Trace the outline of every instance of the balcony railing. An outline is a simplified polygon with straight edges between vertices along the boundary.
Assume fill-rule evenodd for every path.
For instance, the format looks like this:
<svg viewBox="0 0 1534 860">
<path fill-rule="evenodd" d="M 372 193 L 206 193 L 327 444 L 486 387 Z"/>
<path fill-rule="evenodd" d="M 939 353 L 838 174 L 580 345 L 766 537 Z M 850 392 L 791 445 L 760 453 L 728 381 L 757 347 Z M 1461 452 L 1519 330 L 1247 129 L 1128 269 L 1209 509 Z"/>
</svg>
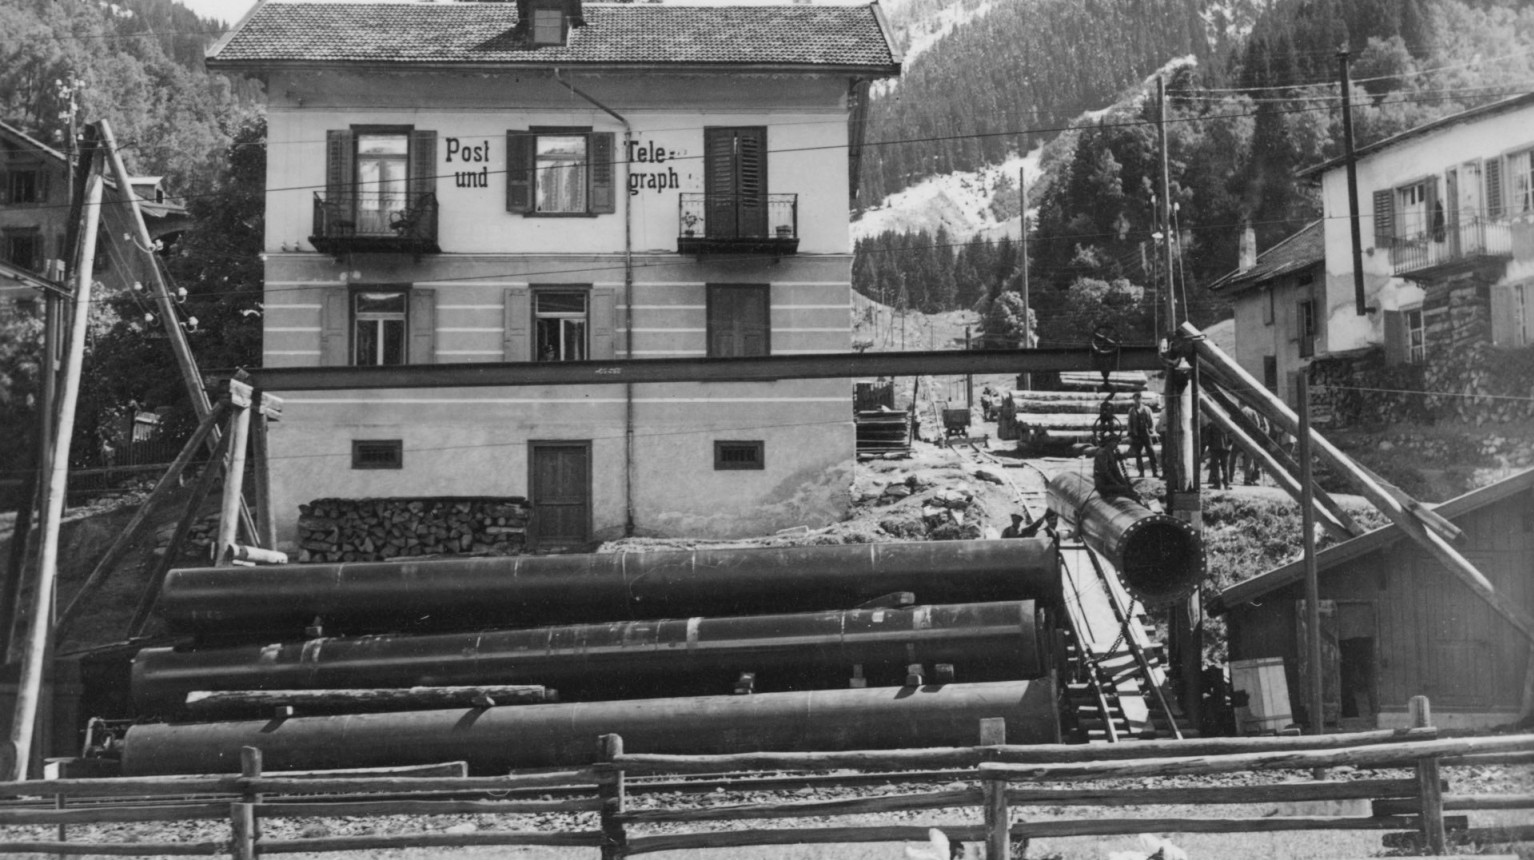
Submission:
<svg viewBox="0 0 1534 860">
<path fill-rule="evenodd" d="M 799 242 L 797 222 L 797 194 L 739 195 L 712 195 L 697 193 L 681 193 L 679 203 L 679 223 L 678 252 L 684 254 L 722 253 L 727 254 L 761 253 L 779 255 L 796 254 Z"/>
<path fill-rule="evenodd" d="M 1511 231 L 1508 221 L 1476 216 L 1437 230 L 1427 231 L 1411 236 L 1393 238 L 1390 249 L 1393 275 L 1430 277 L 1464 268 L 1468 269 L 1485 260 L 1510 257 L 1512 253 Z"/>
<path fill-rule="evenodd" d="M 334 254 L 354 252 L 439 253 L 438 237 L 438 203 L 434 193 L 418 195 L 413 203 L 402 208 L 392 208 L 387 202 L 355 199 L 326 200 L 320 193 L 315 195 L 313 213 L 313 233 L 308 240 L 319 252 Z"/>
</svg>

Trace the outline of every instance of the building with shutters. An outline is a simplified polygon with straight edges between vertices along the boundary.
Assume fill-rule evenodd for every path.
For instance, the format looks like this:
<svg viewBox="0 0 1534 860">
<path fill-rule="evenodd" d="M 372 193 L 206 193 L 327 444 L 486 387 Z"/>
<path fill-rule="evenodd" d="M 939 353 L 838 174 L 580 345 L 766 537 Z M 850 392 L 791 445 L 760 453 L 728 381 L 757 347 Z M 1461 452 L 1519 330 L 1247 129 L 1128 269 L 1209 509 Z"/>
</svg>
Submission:
<svg viewBox="0 0 1534 860">
<path fill-rule="evenodd" d="M 599 4 L 575 1 L 338 3 L 263 1 L 209 53 L 209 68 L 260 76 L 268 95 L 264 358 L 267 367 L 725 357 L 848 351 L 851 330 L 849 200 L 862 143 L 860 118 L 871 81 L 899 74 L 899 59 L 878 6 Z M 726 537 L 835 521 L 848 509 L 854 438 L 849 380 L 782 380 L 777 382 L 294 392 L 271 434 L 271 484 L 281 540 L 292 542 L 299 505 L 318 498 L 525 496 L 533 503 L 532 547 L 558 550 L 629 533 Z"/>
<path fill-rule="evenodd" d="M 1534 93 L 1505 99 L 1437 120 L 1356 150 L 1365 314 L 1357 313 L 1345 161 L 1335 158 L 1306 172 L 1320 181 L 1324 219 L 1325 274 L 1314 344 L 1317 355 L 1383 345 L 1388 362 L 1428 362 L 1436 350 L 1476 340 L 1512 347 L 1534 344 L 1534 129 Z"/>
</svg>

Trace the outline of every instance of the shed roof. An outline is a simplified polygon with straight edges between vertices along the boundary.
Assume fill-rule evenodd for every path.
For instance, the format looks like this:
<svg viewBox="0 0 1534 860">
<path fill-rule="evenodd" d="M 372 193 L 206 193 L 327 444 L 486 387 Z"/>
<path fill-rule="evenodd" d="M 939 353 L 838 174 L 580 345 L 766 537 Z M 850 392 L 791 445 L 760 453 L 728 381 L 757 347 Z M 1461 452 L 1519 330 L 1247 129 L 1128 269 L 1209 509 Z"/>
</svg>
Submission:
<svg viewBox="0 0 1534 860">
<path fill-rule="evenodd" d="M 26 133 L 12 124 L 0 120 L 0 137 L 8 138 L 21 144 L 52 160 L 62 163 L 65 161 L 65 155 L 55 148 Z"/>
<path fill-rule="evenodd" d="M 570 29 L 566 45 L 533 46 L 518 27 L 517 3 L 497 2 L 274 2 L 265 0 L 208 53 L 209 68 L 256 70 L 285 66 L 530 67 L 572 66 L 757 68 L 779 70 L 832 70 L 893 75 L 899 72 L 900 58 L 878 6 L 761 5 L 755 6 L 691 6 L 645 3 L 583 4 L 584 25 Z"/>
<path fill-rule="evenodd" d="M 1226 588 L 1213 597 L 1208 606 L 1210 612 L 1217 615 L 1305 579 L 1304 562 L 1299 560 L 1273 569 Z M 1529 469 L 1495 483 L 1464 494 L 1434 507 L 1435 512 L 1451 520 L 1534 488 L 1534 469 Z M 1392 524 L 1332 546 L 1315 554 L 1318 574 L 1322 575 L 1351 561 L 1389 546 L 1406 537 L 1399 527 Z"/>
<path fill-rule="evenodd" d="M 1323 220 L 1317 219 L 1258 255 L 1254 267 L 1245 271 L 1233 271 L 1212 282 L 1208 288 L 1211 292 L 1227 289 L 1233 293 L 1260 286 L 1282 276 L 1324 262 L 1324 237 Z"/>
</svg>

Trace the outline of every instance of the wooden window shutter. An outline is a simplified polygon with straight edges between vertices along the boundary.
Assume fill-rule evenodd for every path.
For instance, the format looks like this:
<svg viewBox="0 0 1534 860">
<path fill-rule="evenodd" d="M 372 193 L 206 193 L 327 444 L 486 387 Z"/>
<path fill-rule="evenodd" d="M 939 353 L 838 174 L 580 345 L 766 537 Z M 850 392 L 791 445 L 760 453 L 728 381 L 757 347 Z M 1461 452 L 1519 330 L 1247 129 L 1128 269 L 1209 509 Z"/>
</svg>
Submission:
<svg viewBox="0 0 1534 860">
<path fill-rule="evenodd" d="M 436 343 L 436 289 L 427 289 L 412 289 L 409 293 L 408 319 L 409 343 L 408 364 L 422 364 L 435 363 Z"/>
<path fill-rule="evenodd" d="M 1493 346 L 1514 347 L 1523 345 L 1516 342 L 1521 326 L 1520 310 L 1516 305 L 1513 295 L 1514 286 L 1507 284 L 1495 284 L 1490 289 L 1490 308 Z"/>
<path fill-rule="evenodd" d="M 531 360 L 531 349 L 529 343 L 529 334 L 531 307 L 530 290 L 526 287 L 511 287 L 504 290 L 503 360 L 510 362 L 525 362 Z"/>
<path fill-rule="evenodd" d="M 1487 158 L 1484 164 L 1484 172 L 1485 192 L 1484 196 L 1487 218 L 1493 220 L 1504 217 L 1505 203 L 1503 181 L 1503 160 L 1499 157 Z"/>
<path fill-rule="evenodd" d="M 1405 314 L 1400 311 L 1384 311 L 1383 316 L 1385 358 L 1388 365 L 1402 364 L 1408 362 L 1408 340 L 1406 326 Z"/>
<path fill-rule="evenodd" d="M 592 289 L 590 300 L 590 358 L 594 360 L 607 360 L 615 358 L 616 291 L 612 288 L 603 288 Z"/>
<path fill-rule="evenodd" d="M 429 130 L 413 130 L 410 137 L 410 200 L 408 205 L 413 207 L 419 204 L 424 195 L 434 193 L 436 189 L 437 157 L 437 132 Z"/>
<path fill-rule="evenodd" d="M 1395 234 L 1394 221 L 1394 191 L 1389 189 L 1373 192 L 1373 215 L 1375 244 L 1377 248 L 1385 249 L 1390 247 Z"/>
<path fill-rule="evenodd" d="M 354 163 L 355 149 L 353 133 L 349 130 L 329 130 L 327 134 L 326 189 L 326 202 L 349 207 L 354 188 Z"/>
<path fill-rule="evenodd" d="M 349 352 L 351 315 L 350 308 L 350 293 L 346 287 L 337 287 L 326 290 L 322 300 L 321 321 L 320 365 L 325 366 L 345 366 L 351 363 Z"/>
<path fill-rule="evenodd" d="M 616 211 L 615 172 L 615 135 L 609 132 L 589 134 L 588 158 L 590 165 L 591 187 L 590 209 L 593 214 L 609 214 Z"/>
<path fill-rule="evenodd" d="M 533 177 L 536 136 L 526 131 L 507 131 L 507 156 L 507 211 L 525 213 L 533 210 Z"/>
</svg>

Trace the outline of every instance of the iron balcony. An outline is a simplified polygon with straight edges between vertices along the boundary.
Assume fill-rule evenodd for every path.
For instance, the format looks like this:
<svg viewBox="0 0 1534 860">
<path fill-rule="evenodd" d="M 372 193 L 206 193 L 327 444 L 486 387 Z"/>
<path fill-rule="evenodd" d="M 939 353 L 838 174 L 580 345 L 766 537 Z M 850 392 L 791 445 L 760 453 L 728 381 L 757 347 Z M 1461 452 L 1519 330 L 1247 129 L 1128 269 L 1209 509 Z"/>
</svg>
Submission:
<svg viewBox="0 0 1534 860">
<path fill-rule="evenodd" d="M 406 253 L 413 254 L 440 253 L 438 242 L 438 203 L 434 193 L 418 195 L 414 201 L 403 208 L 390 208 L 386 206 L 370 206 L 353 197 L 330 200 L 316 192 L 313 207 L 313 234 L 309 238 L 309 243 L 322 253 L 337 254 L 360 252 Z"/>
<path fill-rule="evenodd" d="M 799 243 L 797 217 L 797 194 L 717 195 L 698 193 L 681 193 L 679 201 L 679 221 L 678 254 L 753 254 L 788 255 L 797 253 Z"/>
</svg>

